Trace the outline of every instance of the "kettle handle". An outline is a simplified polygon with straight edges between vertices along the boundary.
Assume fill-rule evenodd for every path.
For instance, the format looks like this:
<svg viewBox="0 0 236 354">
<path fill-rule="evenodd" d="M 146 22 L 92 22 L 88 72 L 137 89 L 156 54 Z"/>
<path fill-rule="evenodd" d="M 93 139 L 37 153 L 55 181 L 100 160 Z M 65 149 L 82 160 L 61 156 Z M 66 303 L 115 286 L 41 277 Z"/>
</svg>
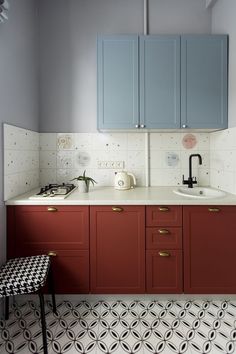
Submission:
<svg viewBox="0 0 236 354">
<path fill-rule="evenodd" d="M 134 186 L 136 186 L 136 179 L 133 173 L 127 173 L 128 175 L 132 177 L 133 181 L 133 183 L 131 183 L 132 188 Z"/>
</svg>

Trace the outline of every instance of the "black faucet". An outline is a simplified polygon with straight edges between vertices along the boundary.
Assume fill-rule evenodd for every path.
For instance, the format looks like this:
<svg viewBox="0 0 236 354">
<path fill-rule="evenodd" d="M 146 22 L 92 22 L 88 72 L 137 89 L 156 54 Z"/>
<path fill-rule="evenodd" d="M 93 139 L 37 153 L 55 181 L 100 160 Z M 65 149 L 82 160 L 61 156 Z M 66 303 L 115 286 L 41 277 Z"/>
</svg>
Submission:
<svg viewBox="0 0 236 354">
<path fill-rule="evenodd" d="M 192 158 L 194 157 L 198 157 L 199 161 L 199 164 L 202 165 L 202 158 L 200 154 L 191 154 L 189 157 L 189 176 L 187 180 L 184 179 L 184 175 L 183 174 L 183 179 L 182 183 L 184 184 L 188 184 L 188 188 L 193 188 L 193 184 L 196 184 L 197 182 L 196 177 L 192 177 Z"/>
</svg>

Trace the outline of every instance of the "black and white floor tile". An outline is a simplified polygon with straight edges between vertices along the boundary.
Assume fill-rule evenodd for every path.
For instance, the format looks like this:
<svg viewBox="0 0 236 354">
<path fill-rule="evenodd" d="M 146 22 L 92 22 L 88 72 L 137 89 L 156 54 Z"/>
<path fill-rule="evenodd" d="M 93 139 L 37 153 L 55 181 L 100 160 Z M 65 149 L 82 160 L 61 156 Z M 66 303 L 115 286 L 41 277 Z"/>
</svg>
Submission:
<svg viewBox="0 0 236 354">
<path fill-rule="evenodd" d="M 64 301 L 58 303 L 58 315 L 53 314 L 50 302 L 46 306 L 47 331 L 49 354 L 55 353 L 59 354 L 63 353 L 74 354 L 78 353 L 105 354 L 135 354 L 158 354 L 185 353 L 189 354 L 200 353 L 209 353 L 213 354 L 220 353 L 236 353 L 236 301 L 202 301 L 198 300 L 186 301 L 164 301 L 160 300 L 152 301 L 131 301 L 99 301 L 95 302 L 81 301 L 76 302 Z M 30 301 L 20 305 L 14 304 L 11 309 L 9 321 L 0 320 L 0 354 L 17 353 L 23 354 L 42 353 L 42 342 L 39 307 L 35 302 Z"/>
</svg>

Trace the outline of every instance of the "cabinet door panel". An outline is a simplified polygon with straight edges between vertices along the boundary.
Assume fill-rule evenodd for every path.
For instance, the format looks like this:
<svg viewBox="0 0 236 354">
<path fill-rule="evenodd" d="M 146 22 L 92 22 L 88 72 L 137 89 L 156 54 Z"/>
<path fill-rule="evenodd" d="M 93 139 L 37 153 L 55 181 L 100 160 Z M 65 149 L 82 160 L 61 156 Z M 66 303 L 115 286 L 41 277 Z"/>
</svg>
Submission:
<svg viewBox="0 0 236 354">
<path fill-rule="evenodd" d="M 98 38 L 98 129 L 119 129 L 130 128 L 134 129 L 136 124 L 139 122 L 138 97 L 138 36 L 133 35 L 131 36 L 106 36 Z"/>
<path fill-rule="evenodd" d="M 58 210 L 55 212 L 48 211 L 49 206 L 17 206 L 15 209 L 15 231 L 16 247 L 20 247 L 22 243 L 26 247 L 31 247 L 34 243 L 38 246 L 40 243 L 43 247 L 50 248 L 50 244 L 57 244 L 57 249 L 88 249 L 89 245 L 89 208 L 86 206 L 54 206 Z"/>
<path fill-rule="evenodd" d="M 236 267 L 236 259 L 235 255 L 236 243 L 236 226 L 235 222 L 236 212 L 236 207 L 219 207 L 219 211 L 214 211 L 217 207 L 201 206 L 195 206 L 187 207 L 184 207 L 184 261 L 185 283 L 184 285 L 186 293 L 222 293 L 236 293 L 236 279 L 232 272 Z"/>
<path fill-rule="evenodd" d="M 180 36 L 156 35 L 150 35 L 148 36 L 140 36 L 140 123 L 145 125 L 148 128 L 180 128 Z"/>
<path fill-rule="evenodd" d="M 150 228 L 146 228 L 146 249 L 156 249 L 160 248 L 171 249 L 182 249 L 182 228 L 178 227 L 166 227 L 152 228 L 148 227 Z"/>
<path fill-rule="evenodd" d="M 158 251 L 151 250 L 147 250 L 146 253 L 146 275 L 147 293 L 166 293 L 164 294 L 172 293 L 182 293 L 183 291 L 182 263 L 182 251 L 170 250 L 156 250 Z M 161 256 L 159 252 L 169 253 L 169 256 L 165 257 Z"/>
<path fill-rule="evenodd" d="M 145 290 L 145 207 L 139 206 L 124 206 L 122 212 L 114 212 L 111 206 L 101 206 L 97 207 L 93 206 L 91 209 L 90 245 L 91 285 L 91 291 L 94 293 L 143 293 Z"/>
<path fill-rule="evenodd" d="M 76 293 L 89 293 L 89 250 L 61 250 L 56 249 L 56 245 L 51 245 L 50 250 L 56 253 L 56 257 L 52 257 L 52 264 L 54 283 L 55 289 L 55 293 L 69 294 Z M 28 246 L 23 245 L 15 251 L 14 257 L 24 257 L 34 255 L 47 254 L 50 249 L 41 248 L 41 245 L 34 244 L 32 248 Z"/>
<path fill-rule="evenodd" d="M 182 207 L 180 206 L 169 206 L 163 205 L 165 206 L 147 206 L 146 209 L 146 222 L 147 226 L 181 226 L 182 224 Z"/>
<path fill-rule="evenodd" d="M 222 129 L 227 127 L 227 35 L 196 35 L 194 36 L 181 36 L 181 123 L 187 125 L 188 128 L 220 128 Z"/>
</svg>

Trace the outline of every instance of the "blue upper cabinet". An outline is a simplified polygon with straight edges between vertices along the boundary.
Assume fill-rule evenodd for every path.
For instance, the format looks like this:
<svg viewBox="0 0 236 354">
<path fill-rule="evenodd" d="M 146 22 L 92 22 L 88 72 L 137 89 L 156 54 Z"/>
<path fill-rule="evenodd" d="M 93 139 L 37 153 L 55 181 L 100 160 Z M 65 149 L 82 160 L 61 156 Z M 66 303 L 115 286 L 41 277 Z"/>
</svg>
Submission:
<svg viewBox="0 0 236 354">
<path fill-rule="evenodd" d="M 227 128 L 228 45 L 228 35 L 186 35 L 182 36 L 156 35 L 140 36 L 132 35 L 122 36 L 103 36 L 98 39 L 98 130 L 134 129 L 177 129 L 181 128 L 198 129 L 222 129 Z"/>
<path fill-rule="evenodd" d="M 228 121 L 227 116 L 227 43 L 228 39 L 226 35 L 196 35 L 190 36 L 186 35 L 181 37 L 181 123 L 182 127 L 193 128 L 201 128 L 220 129 L 227 128 Z"/>
<path fill-rule="evenodd" d="M 98 129 L 135 129 L 135 126 L 139 124 L 139 112 L 138 63 L 138 36 L 134 35 L 126 36 L 105 36 L 98 38 Z"/>
<path fill-rule="evenodd" d="M 140 127 L 144 126 L 148 129 L 152 129 L 171 128 L 175 129 L 180 127 L 180 36 L 156 35 L 140 36 Z"/>
</svg>

